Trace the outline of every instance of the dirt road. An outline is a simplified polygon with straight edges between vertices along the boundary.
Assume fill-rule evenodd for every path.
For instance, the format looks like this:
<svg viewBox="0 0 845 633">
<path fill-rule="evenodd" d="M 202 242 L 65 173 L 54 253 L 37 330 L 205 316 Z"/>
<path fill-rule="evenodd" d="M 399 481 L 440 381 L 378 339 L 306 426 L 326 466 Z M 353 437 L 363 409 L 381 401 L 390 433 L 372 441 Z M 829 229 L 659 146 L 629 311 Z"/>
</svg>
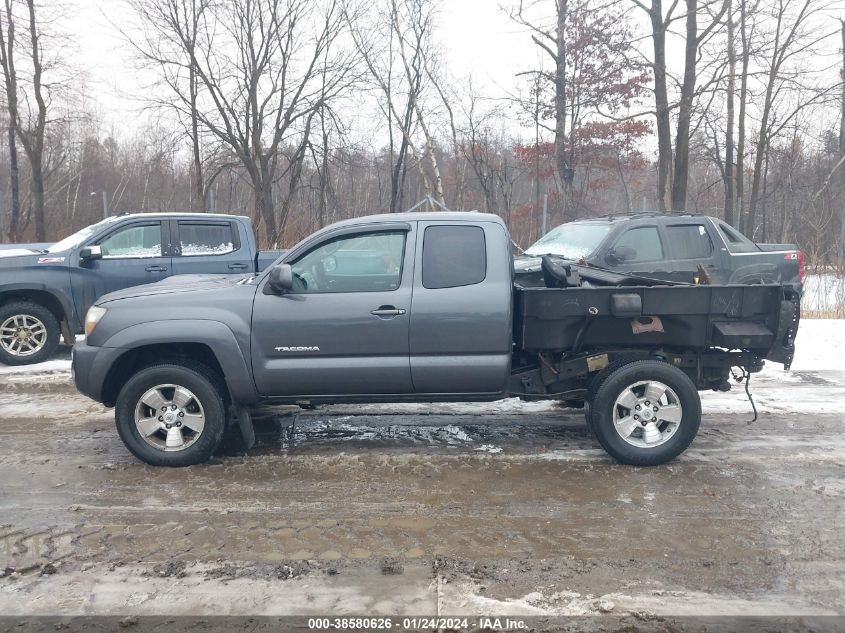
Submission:
<svg viewBox="0 0 845 633">
<path fill-rule="evenodd" d="M 513 401 L 485 405 L 337 406 L 308 411 L 286 408 L 269 411 L 260 424 L 258 446 L 243 457 L 235 440 L 209 465 L 175 470 L 149 468 L 136 460 L 120 444 L 111 412 L 75 394 L 64 362 L 27 371 L 0 373 L 0 614 L 408 614 L 756 614 L 809 615 L 842 614 L 845 591 L 845 499 L 844 370 L 768 371 L 752 385 L 762 414 L 754 425 L 742 391 L 705 395 L 703 431 L 685 456 L 670 465 L 643 470 L 616 465 L 589 438 L 579 412 Z"/>
</svg>

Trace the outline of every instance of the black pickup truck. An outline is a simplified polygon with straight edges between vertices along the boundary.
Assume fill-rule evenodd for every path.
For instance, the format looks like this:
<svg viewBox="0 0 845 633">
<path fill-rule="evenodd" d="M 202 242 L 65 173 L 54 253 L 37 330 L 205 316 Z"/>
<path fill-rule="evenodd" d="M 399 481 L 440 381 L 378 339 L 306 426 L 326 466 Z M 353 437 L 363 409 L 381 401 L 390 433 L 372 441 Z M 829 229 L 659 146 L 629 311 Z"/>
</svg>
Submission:
<svg viewBox="0 0 845 633">
<path fill-rule="evenodd" d="M 114 409 L 118 432 L 131 452 L 152 465 L 180 466 L 202 462 L 214 452 L 228 423 L 239 425 L 248 446 L 254 438 L 249 410 L 258 403 L 485 401 L 510 396 L 532 399 L 584 399 L 587 419 L 601 445 L 620 462 L 638 465 L 660 464 L 682 453 L 697 434 L 702 410 L 697 390 L 727 390 L 731 367 L 759 372 L 765 359 L 790 365 L 798 322 L 798 296 L 790 286 L 778 284 L 700 286 L 642 279 L 543 257 L 544 287 L 515 288 L 510 236 L 498 216 L 476 213 L 436 213 L 362 217 L 332 225 L 303 240 L 262 275 L 181 277 L 105 295 L 89 310 L 86 320 L 87 341 L 73 347 L 73 375 L 79 391 Z"/>
<path fill-rule="evenodd" d="M 83 229 L 52 245 L 10 245 L 0 250 L 0 364 L 21 365 L 41 362 L 52 355 L 62 335 L 66 344 L 73 345 L 75 334 L 82 334 L 85 312 L 101 295 L 128 287 L 156 282 L 172 275 L 199 273 L 257 273 L 278 258 L 280 251 L 258 251 L 249 217 L 212 214 L 151 213 L 115 216 Z"/>
<path fill-rule="evenodd" d="M 629 215 L 614 215 L 565 223 L 553 229 L 528 248 L 515 264 L 518 279 L 527 284 L 543 283 L 539 258 L 543 255 L 550 255 L 621 273 L 633 274 L 656 279 L 697 283 L 728 284 L 789 283 L 799 290 L 805 276 L 804 255 L 795 244 L 756 244 L 722 220 L 710 216 L 668 213 L 644 213 Z"/>
</svg>

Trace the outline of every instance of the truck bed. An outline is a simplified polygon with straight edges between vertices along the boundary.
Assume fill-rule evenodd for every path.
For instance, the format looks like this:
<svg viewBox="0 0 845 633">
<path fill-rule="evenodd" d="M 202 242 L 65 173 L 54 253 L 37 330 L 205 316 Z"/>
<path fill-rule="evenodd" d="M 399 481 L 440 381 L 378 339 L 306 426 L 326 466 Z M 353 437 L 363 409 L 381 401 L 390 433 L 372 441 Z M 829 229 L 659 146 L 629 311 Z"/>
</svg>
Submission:
<svg viewBox="0 0 845 633">
<path fill-rule="evenodd" d="M 768 285 L 693 286 L 528 288 L 514 287 L 514 337 L 517 348 L 529 352 L 578 352 L 592 349 L 637 347 L 687 349 L 721 348 L 742 350 L 789 365 L 794 351 L 794 336 L 798 322 L 798 299 L 786 296 L 784 286 Z"/>
</svg>

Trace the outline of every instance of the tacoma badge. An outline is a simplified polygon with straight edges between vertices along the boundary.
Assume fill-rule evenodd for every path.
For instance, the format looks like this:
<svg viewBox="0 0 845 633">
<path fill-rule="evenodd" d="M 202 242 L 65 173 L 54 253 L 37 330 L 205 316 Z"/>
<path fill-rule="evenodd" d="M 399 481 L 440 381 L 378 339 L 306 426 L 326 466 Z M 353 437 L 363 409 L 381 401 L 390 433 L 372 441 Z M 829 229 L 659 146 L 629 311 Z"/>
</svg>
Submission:
<svg viewBox="0 0 845 633">
<path fill-rule="evenodd" d="M 274 350 L 281 352 L 313 352 L 320 351 L 320 348 L 317 346 L 277 346 Z"/>
</svg>

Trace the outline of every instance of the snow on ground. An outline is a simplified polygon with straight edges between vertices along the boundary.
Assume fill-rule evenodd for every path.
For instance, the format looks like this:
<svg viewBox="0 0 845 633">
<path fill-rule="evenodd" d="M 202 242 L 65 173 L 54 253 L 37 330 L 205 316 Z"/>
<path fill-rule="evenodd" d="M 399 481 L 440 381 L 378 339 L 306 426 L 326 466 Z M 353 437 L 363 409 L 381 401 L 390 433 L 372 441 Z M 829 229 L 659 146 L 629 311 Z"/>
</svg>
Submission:
<svg viewBox="0 0 845 633">
<path fill-rule="evenodd" d="M 802 292 L 801 306 L 804 313 L 816 313 L 831 316 L 845 316 L 845 276 L 829 273 L 811 274 L 806 277 Z"/>
<path fill-rule="evenodd" d="M 18 366 L 7 366 L 0 363 L 0 375 L 19 374 L 36 374 L 53 373 L 59 371 L 70 372 L 72 362 L 68 359 L 58 359 L 30 365 Z"/>
<path fill-rule="evenodd" d="M 792 370 L 845 370 L 845 319 L 803 319 L 800 323 L 796 340 L 796 355 L 792 366 Z M 764 371 L 771 371 L 770 367 Z"/>
<path fill-rule="evenodd" d="M 777 413 L 809 411 L 839 413 L 845 391 L 845 320 L 829 319 L 803 319 L 796 340 L 796 355 L 791 370 L 786 373 L 780 364 L 768 363 L 761 373 L 753 375 L 750 389 L 761 412 Z M 559 405 L 553 401 L 524 402 L 516 398 L 508 398 L 496 402 L 482 403 L 467 402 L 342 405 L 320 407 L 325 413 L 350 414 L 403 414 L 480 415 L 499 414 L 526 415 L 559 411 Z M 37 364 L 15 367 L 0 365 L 0 380 L 14 383 L 70 380 L 70 359 L 59 359 Z M 744 392 L 744 385 L 732 383 L 732 391 L 725 393 L 705 392 L 701 393 L 704 412 L 750 412 L 750 406 Z M 789 383 L 789 397 L 785 396 L 780 386 Z"/>
</svg>

